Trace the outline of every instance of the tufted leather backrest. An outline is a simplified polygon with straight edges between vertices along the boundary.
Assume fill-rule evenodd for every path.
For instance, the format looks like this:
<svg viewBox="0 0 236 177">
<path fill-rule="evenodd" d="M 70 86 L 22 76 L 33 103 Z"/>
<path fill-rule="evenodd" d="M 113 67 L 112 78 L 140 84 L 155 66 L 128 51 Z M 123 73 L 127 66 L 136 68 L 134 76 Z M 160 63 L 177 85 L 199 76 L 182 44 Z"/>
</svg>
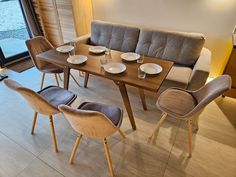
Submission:
<svg viewBox="0 0 236 177">
<path fill-rule="evenodd" d="M 120 25 L 118 24 L 109 23 L 98 21 L 93 21 L 91 25 L 91 37 L 90 41 L 91 45 L 98 45 L 105 46 L 108 48 L 125 52 L 133 52 L 135 51 L 138 40 L 140 29 L 138 28 Z"/>
<path fill-rule="evenodd" d="M 136 53 L 143 54 L 146 56 L 153 57 L 170 60 L 177 64 L 179 64 L 189 66 L 193 66 L 199 57 L 205 41 L 205 38 L 203 34 L 191 33 L 178 32 L 162 31 L 156 31 L 144 29 L 141 29 L 139 39 L 136 50 Z"/>
</svg>

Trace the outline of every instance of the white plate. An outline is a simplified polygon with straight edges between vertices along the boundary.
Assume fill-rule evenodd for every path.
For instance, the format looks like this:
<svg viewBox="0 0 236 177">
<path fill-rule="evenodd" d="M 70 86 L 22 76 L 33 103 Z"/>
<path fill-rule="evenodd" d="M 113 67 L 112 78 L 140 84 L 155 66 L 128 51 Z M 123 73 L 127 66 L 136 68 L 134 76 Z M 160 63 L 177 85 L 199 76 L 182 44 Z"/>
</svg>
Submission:
<svg viewBox="0 0 236 177">
<path fill-rule="evenodd" d="M 126 53 L 121 54 L 121 56 L 120 57 L 125 60 L 128 61 L 134 61 L 140 58 L 140 55 L 136 53 L 133 53 L 130 52 Z"/>
<path fill-rule="evenodd" d="M 126 66 L 124 64 L 120 63 L 109 63 L 105 65 L 104 66 L 104 70 L 109 73 L 114 74 L 118 74 L 124 72 L 126 70 Z"/>
<path fill-rule="evenodd" d="M 74 64 L 81 64 L 87 61 L 88 57 L 87 59 L 87 56 L 81 55 L 75 55 L 70 57 L 67 59 L 68 64 L 69 63 Z"/>
<path fill-rule="evenodd" d="M 152 63 L 144 63 L 146 64 L 142 64 L 140 67 L 140 69 L 144 72 L 148 74 L 157 74 L 161 73 L 163 69 L 162 68 L 160 65 Z"/>
<path fill-rule="evenodd" d="M 74 49 L 74 47 L 69 45 L 65 45 L 63 46 L 58 47 L 57 46 L 56 51 L 63 53 L 67 53 Z"/>
<path fill-rule="evenodd" d="M 106 47 L 102 46 L 94 46 L 89 48 L 89 52 L 97 54 L 102 53 L 106 51 Z"/>
</svg>

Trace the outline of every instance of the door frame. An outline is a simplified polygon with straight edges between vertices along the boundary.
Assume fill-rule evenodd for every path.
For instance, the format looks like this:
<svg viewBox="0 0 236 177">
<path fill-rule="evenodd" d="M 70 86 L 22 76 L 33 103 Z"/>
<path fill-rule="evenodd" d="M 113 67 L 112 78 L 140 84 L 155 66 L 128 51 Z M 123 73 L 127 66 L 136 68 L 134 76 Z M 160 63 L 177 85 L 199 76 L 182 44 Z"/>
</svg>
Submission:
<svg viewBox="0 0 236 177">
<path fill-rule="evenodd" d="M 5 58 L 4 54 L 1 48 L 1 45 L 0 48 L 0 66 L 3 67 L 9 65 L 13 63 L 18 62 L 22 60 L 30 58 L 28 51 L 23 52 L 7 58 Z M 21 11 L 24 19 L 25 25 L 30 39 L 31 37 L 32 39 L 32 36 L 30 32 L 30 29 L 27 22 L 26 17 L 24 13 L 22 5 L 20 1 L 21 0 L 18 0 L 18 2 L 20 6 Z"/>
</svg>

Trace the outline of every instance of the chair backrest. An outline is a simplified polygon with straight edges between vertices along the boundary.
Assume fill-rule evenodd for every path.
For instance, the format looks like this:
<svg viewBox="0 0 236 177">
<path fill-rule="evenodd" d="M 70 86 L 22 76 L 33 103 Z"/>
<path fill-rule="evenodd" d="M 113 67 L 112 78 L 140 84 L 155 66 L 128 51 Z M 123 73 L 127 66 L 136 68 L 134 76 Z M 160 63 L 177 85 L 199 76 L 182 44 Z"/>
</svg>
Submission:
<svg viewBox="0 0 236 177">
<path fill-rule="evenodd" d="M 204 86 L 198 90 L 194 92 L 192 92 L 192 94 L 196 100 L 198 104 L 197 105 L 193 110 L 186 115 L 186 116 L 190 116 L 203 109 L 205 106 L 218 97 L 223 94 L 231 88 L 231 77 L 228 75 L 224 75 L 220 76 L 208 83 Z"/>
<path fill-rule="evenodd" d="M 99 112 L 95 111 L 82 110 L 78 109 L 74 109 L 68 106 L 64 105 L 59 105 L 59 110 L 63 113 L 70 123 L 74 130 L 83 135 L 91 137 L 99 137 L 103 138 L 111 135 L 117 131 L 117 129 L 111 121 L 103 114 Z"/>
<path fill-rule="evenodd" d="M 55 107 L 52 105 L 46 100 L 37 93 L 30 89 L 26 88 L 22 86 L 18 83 L 16 81 L 9 79 L 5 79 L 7 80 L 4 80 L 5 85 L 11 89 L 17 92 L 23 96 L 32 108 L 34 111 L 45 115 L 52 115 L 60 112 L 59 111 L 56 107 Z"/>
<path fill-rule="evenodd" d="M 26 41 L 26 45 L 28 49 L 28 50 L 33 62 L 35 65 L 39 70 L 44 66 L 49 63 L 42 61 L 41 62 L 38 58 L 37 60 L 36 54 L 37 55 L 40 53 L 45 52 L 53 48 L 52 44 L 44 37 L 40 36 L 33 38 Z"/>
</svg>

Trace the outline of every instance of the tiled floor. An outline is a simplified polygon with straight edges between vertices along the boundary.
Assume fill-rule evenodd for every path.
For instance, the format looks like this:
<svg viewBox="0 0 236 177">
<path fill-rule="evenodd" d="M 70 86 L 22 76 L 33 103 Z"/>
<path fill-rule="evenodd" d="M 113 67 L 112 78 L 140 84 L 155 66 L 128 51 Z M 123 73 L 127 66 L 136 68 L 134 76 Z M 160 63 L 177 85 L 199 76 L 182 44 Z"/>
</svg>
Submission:
<svg viewBox="0 0 236 177">
<path fill-rule="evenodd" d="M 193 137 L 193 155 L 191 159 L 188 158 L 187 149 L 187 133 L 185 123 L 168 117 L 160 130 L 156 145 L 151 145 L 146 142 L 148 138 L 160 117 L 160 112 L 155 108 L 156 95 L 149 93 L 147 97 L 148 111 L 143 111 L 137 90 L 130 87 L 128 90 L 137 126 L 137 131 L 132 131 L 127 115 L 124 115 L 124 121 L 121 128 L 125 133 L 127 138 L 123 141 L 117 133 L 108 139 L 112 159 L 115 173 L 117 177 L 221 177 L 236 177 L 236 100 L 229 98 L 219 98 L 208 106 L 204 111 L 200 117 L 200 130 Z M 36 133 L 33 137 L 30 133 L 33 115 L 33 112 L 23 99 L 18 95 L 8 89 L 0 82 L 0 177 L 60 177 L 64 176 L 69 177 L 102 177 L 109 176 L 107 164 L 102 142 L 97 139 L 83 138 L 79 147 L 75 160 L 75 164 L 71 165 L 68 162 L 75 140 L 76 134 L 71 128 L 66 119 L 61 115 L 57 115 L 55 119 L 55 126 L 59 149 L 59 153 L 54 153 L 51 138 L 49 123 L 47 117 L 40 116 L 36 125 Z M 123 107 L 122 101 L 119 92 L 113 82 L 92 76 L 89 81 L 88 88 L 78 87 L 71 81 L 69 89 L 78 94 L 78 98 L 72 106 L 76 107 L 85 100 L 94 101 L 117 105 Z M 7 71 L 9 77 L 18 81 L 25 86 L 38 90 L 41 76 L 37 70 L 34 68 L 20 74 Z M 48 75 L 46 79 L 48 85 L 51 84 L 55 85 L 54 77 Z M 82 86 L 83 77 L 77 77 Z"/>
</svg>

